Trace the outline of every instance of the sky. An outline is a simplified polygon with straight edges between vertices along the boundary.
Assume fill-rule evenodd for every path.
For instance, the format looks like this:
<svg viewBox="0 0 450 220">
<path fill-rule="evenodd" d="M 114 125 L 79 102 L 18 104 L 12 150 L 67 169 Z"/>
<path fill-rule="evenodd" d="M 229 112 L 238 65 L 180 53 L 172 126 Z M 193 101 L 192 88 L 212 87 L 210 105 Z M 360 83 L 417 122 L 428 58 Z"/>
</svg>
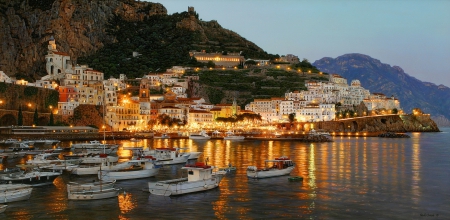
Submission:
<svg viewBox="0 0 450 220">
<path fill-rule="evenodd" d="M 392 66 L 399 66 L 408 74 L 420 80 L 450 87 L 450 0 L 276 0 L 159 0 L 158 2 L 165 6 L 169 14 L 187 11 L 188 6 L 192 6 L 199 15 L 199 19 L 206 21 L 216 20 L 223 28 L 231 30 L 259 46 L 268 53 L 282 55 L 293 54 L 302 59 L 306 57 L 311 63 L 326 56 L 334 58 L 349 53 L 361 53 L 372 57 Z"/>
</svg>

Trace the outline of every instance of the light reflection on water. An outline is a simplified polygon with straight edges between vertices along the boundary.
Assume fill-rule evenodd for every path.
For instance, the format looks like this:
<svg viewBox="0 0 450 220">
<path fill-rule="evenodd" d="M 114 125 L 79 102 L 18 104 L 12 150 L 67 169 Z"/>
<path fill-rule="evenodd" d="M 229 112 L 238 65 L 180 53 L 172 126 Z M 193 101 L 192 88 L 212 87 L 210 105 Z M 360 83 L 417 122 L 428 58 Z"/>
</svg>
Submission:
<svg viewBox="0 0 450 220">
<path fill-rule="evenodd" d="M 220 219 L 251 218 L 326 218 L 339 219 L 353 216 L 388 219 L 406 219 L 417 218 L 421 213 L 431 210 L 450 217 L 450 212 L 443 208 L 450 203 L 450 192 L 448 188 L 450 176 L 448 172 L 450 152 L 446 143 L 450 142 L 448 133 L 412 133 L 410 139 L 389 139 L 365 137 L 356 138 L 338 137 L 332 143 L 303 143 L 287 141 L 231 141 L 217 140 L 195 141 L 187 139 L 150 139 L 139 142 L 117 141 L 124 146 L 141 146 L 145 148 L 174 147 L 186 148 L 190 151 L 199 151 L 203 153 L 198 160 L 219 167 L 224 167 L 231 163 L 238 170 L 228 174 L 222 181 L 219 188 L 211 191 L 169 198 L 151 195 L 143 190 L 148 182 L 182 177 L 181 165 L 163 167 L 157 176 L 151 178 L 118 182 L 117 185 L 125 190 L 126 194 L 120 194 L 118 198 L 99 201 L 67 201 L 66 182 L 87 178 L 70 176 L 66 174 L 56 179 L 53 186 L 36 187 L 29 201 L 11 203 L 6 213 L 0 215 L 15 219 L 34 219 L 42 217 L 79 219 L 85 218 L 132 219 L 153 216 L 161 218 L 215 218 Z M 290 176 L 304 176 L 303 182 L 289 182 L 286 176 L 260 180 L 246 179 L 246 166 L 263 167 L 265 159 L 272 159 L 280 156 L 288 156 L 295 162 L 296 167 Z M 2 166 L 7 167 L 25 163 L 25 158 L 5 162 Z M 120 149 L 118 153 L 122 156 L 129 156 L 130 152 Z M 436 177 L 432 180 L 424 181 L 424 174 Z M 96 209 L 101 211 L 80 213 L 86 209 Z M 62 142 L 61 146 L 70 146 L 70 142 Z M 428 145 L 432 140 L 433 146 Z"/>
</svg>

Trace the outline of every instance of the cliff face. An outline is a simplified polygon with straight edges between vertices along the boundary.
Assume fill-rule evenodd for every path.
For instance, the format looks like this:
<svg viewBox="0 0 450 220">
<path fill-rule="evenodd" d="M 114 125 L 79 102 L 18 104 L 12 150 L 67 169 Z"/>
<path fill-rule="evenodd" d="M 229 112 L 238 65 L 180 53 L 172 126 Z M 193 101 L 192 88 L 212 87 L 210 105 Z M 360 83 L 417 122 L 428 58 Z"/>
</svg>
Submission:
<svg viewBox="0 0 450 220">
<path fill-rule="evenodd" d="M 119 16 L 128 21 L 139 21 L 156 14 L 167 15 L 167 10 L 160 3 L 138 2 L 129 0 L 38 0 L 23 1 L 19 0 L 13 0 L 6 3 L 0 3 L 0 69 L 9 75 L 20 73 L 36 78 L 45 74 L 45 64 L 44 59 L 47 52 L 48 39 L 53 35 L 57 40 L 58 50 L 69 53 L 74 61 L 78 57 L 93 53 L 107 44 L 115 41 L 115 37 L 108 35 L 105 31 L 108 20 L 114 16 Z"/>
</svg>

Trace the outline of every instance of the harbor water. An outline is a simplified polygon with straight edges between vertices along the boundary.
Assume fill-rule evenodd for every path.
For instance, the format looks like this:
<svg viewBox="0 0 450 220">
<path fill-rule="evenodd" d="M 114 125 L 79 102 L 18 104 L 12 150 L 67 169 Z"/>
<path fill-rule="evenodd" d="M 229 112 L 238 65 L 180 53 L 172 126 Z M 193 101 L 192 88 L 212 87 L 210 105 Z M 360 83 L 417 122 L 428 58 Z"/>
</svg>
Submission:
<svg viewBox="0 0 450 220">
<path fill-rule="evenodd" d="M 118 181 L 116 185 L 124 190 L 115 198 L 93 201 L 67 201 L 66 185 L 69 181 L 94 180 L 95 176 L 79 177 L 66 173 L 57 178 L 52 185 L 35 187 L 29 200 L 9 203 L 5 212 L 0 215 L 0 219 L 195 219 L 440 219 L 450 219 L 450 128 L 441 128 L 442 132 L 430 133 L 408 133 L 410 138 L 346 137 L 333 137 L 334 142 L 320 143 L 309 143 L 290 141 L 242 141 L 172 139 L 144 139 L 140 142 L 118 141 L 123 146 L 142 146 L 150 148 L 167 147 L 185 147 L 192 151 L 199 151 L 203 153 L 198 160 L 219 167 L 225 167 L 231 164 L 238 169 L 227 174 L 218 188 L 209 191 L 173 197 L 155 196 L 143 190 L 148 182 L 177 178 L 187 175 L 180 170 L 181 165 L 164 166 L 157 176 L 145 179 Z M 295 162 L 296 167 L 290 176 L 302 176 L 304 181 L 290 182 L 287 176 L 256 180 L 246 178 L 246 167 L 251 166 L 263 167 L 265 159 L 272 159 L 280 156 L 288 156 Z M 14 167 L 18 164 L 24 164 L 28 158 L 10 159 L 3 163 L 0 168 Z M 124 158 L 131 155 L 129 151 L 119 150 L 119 154 Z M 70 141 L 59 143 L 63 147 L 70 146 Z"/>
</svg>

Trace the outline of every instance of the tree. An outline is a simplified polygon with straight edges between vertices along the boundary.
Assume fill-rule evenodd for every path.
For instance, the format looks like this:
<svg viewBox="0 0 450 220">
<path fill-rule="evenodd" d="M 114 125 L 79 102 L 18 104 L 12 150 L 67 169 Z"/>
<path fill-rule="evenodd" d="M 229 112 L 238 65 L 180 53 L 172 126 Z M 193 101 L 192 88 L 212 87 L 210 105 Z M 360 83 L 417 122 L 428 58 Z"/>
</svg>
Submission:
<svg viewBox="0 0 450 220">
<path fill-rule="evenodd" d="M 294 122 L 295 118 L 295 113 L 292 113 L 288 115 L 288 116 L 290 123 Z"/>
<path fill-rule="evenodd" d="M 37 108 L 36 106 L 33 118 L 33 125 L 38 125 L 38 121 L 39 121 Z"/>
<path fill-rule="evenodd" d="M 210 60 L 210 62 L 209 60 L 206 66 L 209 68 L 215 68 L 215 63 L 214 62 Z"/>
<path fill-rule="evenodd" d="M 54 120 L 53 111 L 51 111 L 50 117 L 48 125 L 50 126 L 54 126 Z"/>
<path fill-rule="evenodd" d="M 23 126 L 23 115 L 21 106 L 19 106 L 18 119 L 18 126 Z"/>
</svg>

